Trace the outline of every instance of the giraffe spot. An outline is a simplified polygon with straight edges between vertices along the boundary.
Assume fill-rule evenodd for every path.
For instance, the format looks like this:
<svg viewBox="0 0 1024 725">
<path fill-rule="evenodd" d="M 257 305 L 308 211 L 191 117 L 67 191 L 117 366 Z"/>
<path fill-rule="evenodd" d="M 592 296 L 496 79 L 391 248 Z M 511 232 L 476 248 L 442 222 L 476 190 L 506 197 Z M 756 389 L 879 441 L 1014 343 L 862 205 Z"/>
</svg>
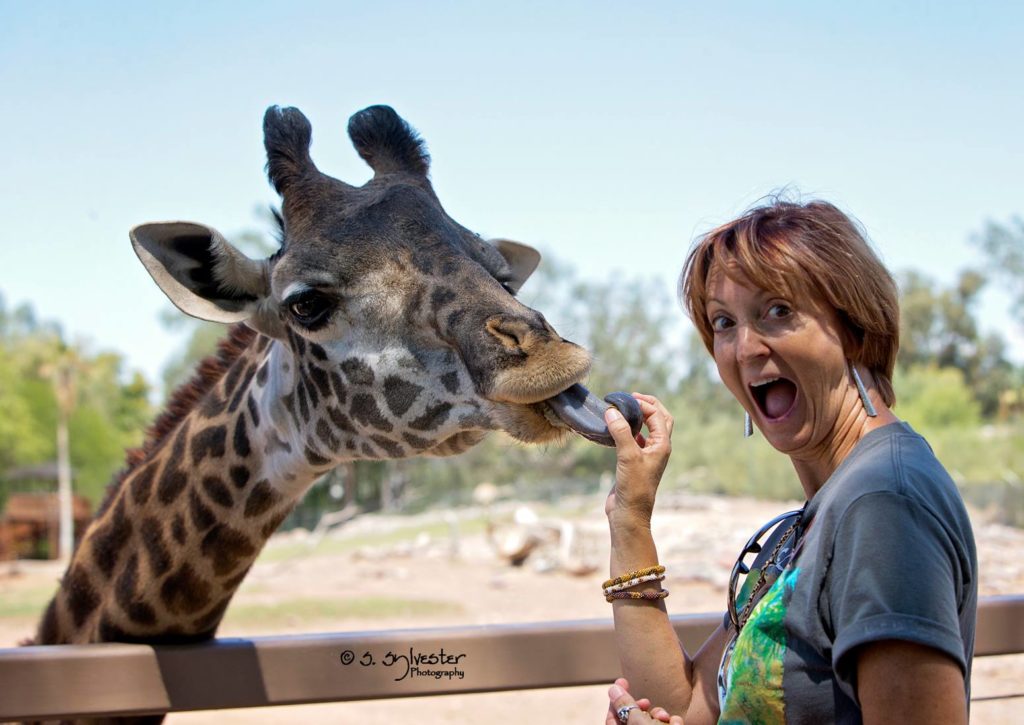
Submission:
<svg viewBox="0 0 1024 725">
<path fill-rule="evenodd" d="M 317 467 L 328 465 L 332 461 L 328 458 L 324 457 L 307 445 L 305 449 L 305 456 L 307 460 L 312 466 Z"/>
<path fill-rule="evenodd" d="M 439 286 L 432 291 L 430 299 L 431 311 L 436 314 L 440 308 L 455 301 L 458 297 L 451 289 L 443 286 Z"/>
<path fill-rule="evenodd" d="M 257 352 L 261 352 L 265 350 L 272 340 L 269 336 L 261 335 L 257 338 L 256 347 Z"/>
<path fill-rule="evenodd" d="M 250 558 L 257 553 L 257 549 L 244 534 L 223 524 L 218 524 L 209 531 L 203 539 L 200 548 L 202 555 L 211 560 L 215 575 L 221 576 L 231 573 L 237 568 L 240 562 Z"/>
<path fill-rule="evenodd" d="M 194 489 L 189 491 L 190 507 L 190 512 L 194 525 L 198 531 L 204 531 L 213 525 L 216 521 L 214 514 L 202 501 Z"/>
<path fill-rule="evenodd" d="M 117 581 L 115 589 L 115 598 L 122 610 L 135 623 L 145 625 L 153 625 L 156 621 L 156 613 L 152 606 L 137 597 L 138 563 L 138 555 L 133 552 Z"/>
<path fill-rule="evenodd" d="M 451 371 L 441 376 L 440 381 L 447 391 L 452 394 L 458 394 L 460 389 L 460 385 L 458 373 L 455 371 Z"/>
<path fill-rule="evenodd" d="M 365 393 L 361 393 L 354 396 L 350 407 L 350 414 L 357 421 L 365 425 L 368 425 L 384 432 L 391 432 L 393 426 L 382 414 L 373 397 Z"/>
<path fill-rule="evenodd" d="M 190 614 L 202 609 L 209 604 L 211 585 L 196 575 L 195 571 L 191 565 L 185 562 L 174 573 L 166 578 L 160 588 L 160 597 L 167 609 L 173 614 Z"/>
<path fill-rule="evenodd" d="M 208 427 L 196 434 L 192 441 L 191 449 L 193 465 L 196 465 L 207 456 L 218 458 L 225 456 L 227 432 L 226 425 L 217 425 Z"/>
<path fill-rule="evenodd" d="M 244 466 L 232 466 L 229 472 L 232 482 L 237 488 L 244 488 L 247 484 L 250 478 L 250 472 L 248 468 Z"/>
<path fill-rule="evenodd" d="M 407 432 L 403 433 L 403 438 L 414 450 L 425 450 L 433 445 L 433 441 L 428 440 Z"/>
<path fill-rule="evenodd" d="M 145 504 L 148 500 L 151 494 L 156 467 L 156 463 L 151 463 L 140 470 L 132 476 L 129 486 L 134 503 L 140 506 Z"/>
<path fill-rule="evenodd" d="M 99 639 L 103 642 L 130 642 L 133 638 L 126 632 L 118 626 L 114 624 L 106 617 L 102 617 L 99 626 Z"/>
<path fill-rule="evenodd" d="M 246 369 L 241 381 L 232 397 L 228 408 L 228 412 L 233 413 L 237 410 L 249 387 L 255 372 L 255 364 L 251 363 Z"/>
<path fill-rule="evenodd" d="M 305 386 L 300 382 L 296 389 L 298 405 L 303 422 L 308 423 L 310 418 L 310 411 L 305 392 Z"/>
<path fill-rule="evenodd" d="M 38 636 L 35 644 L 43 645 L 60 644 L 60 637 L 59 632 L 57 610 L 57 602 L 56 597 L 51 600 L 44 613 L 39 627 Z"/>
<path fill-rule="evenodd" d="M 451 403 L 444 402 L 435 404 L 428 407 L 424 413 L 409 424 L 409 427 L 415 430 L 426 431 L 433 430 L 439 427 L 446 421 L 453 406 Z"/>
<path fill-rule="evenodd" d="M 342 380 L 340 375 L 333 371 L 331 371 L 329 375 L 335 398 L 338 404 L 344 404 L 347 399 L 347 393 L 346 388 Z"/>
<path fill-rule="evenodd" d="M 222 590 L 228 592 L 233 592 L 240 585 L 251 569 L 251 565 L 250 565 L 237 574 L 222 580 Z"/>
<path fill-rule="evenodd" d="M 414 320 L 416 315 L 421 311 L 424 291 L 422 287 L 417 287 L 406 308 L 406 319 L 410 321 Z"/>
<path fill-rule="evenodd" d="M 157 488 L 157 492 L 160 502 L 166 505 L 172 503 L 179 496 L 186 486 L 188 481 L 187 476 L 183 470 L 173 467 L 173 459 L 168 461 L 167 465 L 161 475 Z"/>
<path fill-rule="evenodd" d="M 184 544 L 187 537 L 187 532 L 185 526 L 184 518 L 181 513 L 176 513 L 172 522 L 172 533 L 173 537 L 178 544 Z"/>
<path fill-rule="evenodd" d="M 163 534 L 162 524 L 152 517 L 147 517 L 141 522 L 140 533 L 143 544 L 147 552 L 151 571 L 154 578 L 162 575 L 171 569 L 171 558 Z"/>
<path fill-rule="evenodd" d="M 233 434 L 233 445 L 237 455 L 244 458 L 251 454 L 251 447 L 246 427 L 246 423 L 244 414 L 240 414 L 237 418 Z"/>
<path fill-rule="evenodd" d="M 348 439 L 345 444 L 347 449 L 350 451 L 355 451 L 356 449 L 356 445 L 353 439 Z"/>
<path fill-rule="evenodd" d="M 462 416 L 459 420 L 459 427 L 463 429 L 480 429 L 487 430 L 491 428 L 493 424 L 491 420 L 483 412 L 477 411 Z"/>
<path fill-rule="evenodd" d="M 260 418 L 259 411 L 252 393 L 250 392 L 247 397 L 247 408 L 252 419 L 254 428 L 258 428 L 260 424 Z"/>
<path fill-rule="evenodd" d="M 401 446 L 394 441 L 383 436 L 377 435 L 371 435 L 370 437 L 374 444 L 381 448 L 390 458 L 402 458 L 404 455 L 404 451 Z"/>
<path fill-rule="evenodd" d="M 327 372 L 323 369 L 315 365 L 310 365 L 308 370 L 309 374 L 309 378 L 319 391 L 322 397 L 326 398 L 331 395 L 330 379 Z"/>
<path fill-rule="evenodd" d="M 220 398 L 215 391 L 211 391 L 203 399 L 199 408 L 201 415 L 207 419 L 211 419 L 219 416 L 223 411 L 227 403 L 227 401 Z"/>
<path fill-rule="evenodd" d="M 206 614 L 194 620 L 191 630 L 211 637 L 219 625 L 230 602 L 231 596 L 226 596 L 219 602 Z"/>
<path fill-rule="evenodd" d="M 391 412 L 400 417 L 406 413 L 413 404 L 424 388 L 420 385 L 406 381 L 394 375 L 384 378 L 384 394 L 387 405 Z"/>
<path fill-rule="evenodd" d="M 245 368 L 243 362 L 240 360 L 233 364 L 229 369 L 224 378 L 224 393 L 226 398 L 229 398 L 235 390 L 242 373 Z"/>
<path fill-rule="evenodd" d="M 316 432 L 321 441 L 332 451 L 337 450 L 340 445 L 340 440 L 335 436 L 331 426 L 326 419 L 322 418 L 317 422 Z"/>
<path fill-rule="evenodd" d="M 276 514 L 265 524 L 261 530 L 261 534 L 264 539 L 269 538 L 283 522 L 287 517 L 291 510 L 291 508 L 289 508 Z"/>
<path fill-rule="evenodd" d="M 288 336 L 292 347 L 299 356 L 304 355 L 306 350 L 306 344 L 303 338 L 295 333 L 289 328 L 288 331 Z"/>
<path fill-rule="evenodd" d="M 349 418 L 338 408 L 334 406 L 328 406 L 327 411 L 328 415 L 336 428 L 344 432 L 354 432 L 355 430 Z"/>
<path fill-rule="evenodd" d="M 341 363 L 341 369 L 350 383 L 357 385 L 364 385 L 368 386 L 373 384 L 375 377 L 372 369 L 364 362 L 356 358 L 349 358 Z"/>
<path fill-rule="evenodd" d="M 446 325 L 449 330 L 459 325 L 465 317 L 465 310 L 459 309 L 451 312 L 448 316 L 446 321 Z"/>
<path fill-rule="evenodd" d="M 315 343 L 310 343 L 310 351 L 313 356 L 320 361 L 324 361 L 328 359 L 327 354 L 323 347 Z"/>
<path fill-rule="evenodd" d="M 174 442 L 158 484 L 157 489 L 157 496 L 164 505 L 169 504 L 175 500 L 187 484 L 187 476 L 181 469 L 176 468 L 176 463 L 184 459 L 187 442 L 187 435 L 189 424 L 187 419 L 179 429 L 175 437 Z"/>
<path fill-rule="evenodd" d="M 68 607 L 77 628 L 81 628 L 88 617 L 99 605 L 100 599 L 88 575 L 80 565 L 74 565 L 65 576 L 63 584 L 64 588 L 67 593 L 67 601 Z"/>
<path fill-rule="evenodd" d="M 232 506 L 234 502 L 232 494 L 222 479 L 216 476 L 205 476 L 202 481 L 202 487 L 210 499 L 216 503 L 224 507 L 228 507 Z"/>
<path fill-rule="evenodd" d="M 312 381 L 308 376 L 308 367 L 307 370 L 307 378 L 301 382 L 304 387 L 306 393 L 309 399 L 311 407 L 315 409 L 319 402 L 319 396 L 316 390 L 316 388 Z"/>
<path fill-rule="evenodd" d="M 246 502 L 244 513 L 244 517 L 249 518 L 260 516 L 268 510 L 279 503 L 283 497 L 270 485 L 268 481 L 264 480 L 259 482 L 255 485 Z"/>
<path fill-rule="evenodd" d="M 264 387 L 268 379 L 269 373 L 269 363 L 265 361 L 258 369 L 256 377 L 256 382 L 259 387 Z"/>
<path fill-rule="evenodd" d="M 107 577 L 111 576 L 113 569 L 127 542 L 132 532 L 132 524 L 125 514 L 124 497 L 119 497 L 115 506 L 105 521 L 92 537 L 92 553 L 95 564 Z"/>
<path fill-rule="evenodd" d="M 290 414 L 295 423 L 299 426 L 299 419 L 296 406 L 296 397 L 294 392 L 290 392 L 282 396 L 281 401 L 285 408 Z"/>
</svg>

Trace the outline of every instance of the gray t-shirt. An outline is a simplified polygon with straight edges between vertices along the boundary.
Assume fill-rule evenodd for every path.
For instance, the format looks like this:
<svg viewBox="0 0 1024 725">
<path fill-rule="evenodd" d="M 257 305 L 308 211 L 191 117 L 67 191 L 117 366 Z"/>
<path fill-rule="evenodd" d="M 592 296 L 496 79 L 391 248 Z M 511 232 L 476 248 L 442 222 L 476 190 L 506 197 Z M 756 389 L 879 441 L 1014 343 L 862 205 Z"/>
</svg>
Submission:
<svg viewBox="0 0 1024 725">
<path fill-rule="evenodd" d="M 736 641 L 728 663 L 728 687 L 723 694 L 720 723 L 860 723 L 862 719 L 856 696 L 855 648 L 866 643 L 893 639 L 919 643 L 945 652 L 961 666 L 968 695 L 977 605 L 977 556 L 970 523 L 959 492 L 925 440 L 903 422 L 873 430 L 862 439 L 806 507 L 793 558 L 756 605 Z"/>
</svg>

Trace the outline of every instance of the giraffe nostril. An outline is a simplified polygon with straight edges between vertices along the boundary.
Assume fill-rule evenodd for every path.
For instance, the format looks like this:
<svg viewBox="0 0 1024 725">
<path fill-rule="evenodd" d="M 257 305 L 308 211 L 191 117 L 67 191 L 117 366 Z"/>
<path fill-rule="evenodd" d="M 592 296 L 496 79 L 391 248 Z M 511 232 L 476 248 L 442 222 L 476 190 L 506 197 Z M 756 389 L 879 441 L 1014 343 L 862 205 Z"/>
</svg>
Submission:
<svg viewBox="0 0 1024 725">
<path fill-rule="evenodd" d="M 522 349 L 527 344 L 530 331 L 529 325 L 522 321 L 498 317 L 494 317 L 487 321 L 486 328 L 488 332 L 506 347 L 512 349 Z"/>
</svg>

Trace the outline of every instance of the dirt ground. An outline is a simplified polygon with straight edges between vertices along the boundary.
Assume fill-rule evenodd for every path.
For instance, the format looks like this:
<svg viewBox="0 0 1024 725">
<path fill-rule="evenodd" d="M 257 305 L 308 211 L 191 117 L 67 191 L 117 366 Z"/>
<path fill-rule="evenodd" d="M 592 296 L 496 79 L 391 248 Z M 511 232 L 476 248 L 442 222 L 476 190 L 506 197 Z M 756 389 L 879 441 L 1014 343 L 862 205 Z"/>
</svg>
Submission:
<svg viewBox="0 0 1024 725">
<path fill-rule="evenodd" d="M 479 508 L 409 517 L 374 515 L 361 516 L 320 539 L 301 531 L 275 536 L 253 569 L 230 608 L 220 631 L 222 637 L 607 618 L 611 615 L 599 587 L 607 572 L 608 543 L 601 496 L 560 501 L 557 508 L 502 502 L 487 513 Z M 174 725 L 217 723 L 448 723 L 485 722 L 500 725 L 528 722 L 603 723 L 606 685 L 552 690 L 174 714 L 167 720 Z M 668 608 L 672 614 L 720 610 L 732 561 L 751 531 L 787 506 L 778 503 L 741 499 L 680 495 L 660 500 L 654 527 L 660 558 L 667 568 Z M 35 616 L 60 573 L 52 563 L 20 563 L 13 572 L 0 566 L 0 646 L 8 646 L 31 632 Z M 980 559 L 982 596 L 1024 593 L 1024 531 L 986 523 L 982 514 L 973 514 Z M 976 699 L 1024 691 L 1024 656 L 978 658 L 974 665 L 972 718 L 977 723 L 1021 723 L 1024 698 L 1005 700 Z M 483 532 L 485 514 L 497 524 L 496 539 L 507 543 L 529 531 L 551 540 L 534 550 L 522 567 L 511 567 L 496 551 Z M 572 546 L 557 545 L 555 533 L 572 528 Z"/>
</svg>

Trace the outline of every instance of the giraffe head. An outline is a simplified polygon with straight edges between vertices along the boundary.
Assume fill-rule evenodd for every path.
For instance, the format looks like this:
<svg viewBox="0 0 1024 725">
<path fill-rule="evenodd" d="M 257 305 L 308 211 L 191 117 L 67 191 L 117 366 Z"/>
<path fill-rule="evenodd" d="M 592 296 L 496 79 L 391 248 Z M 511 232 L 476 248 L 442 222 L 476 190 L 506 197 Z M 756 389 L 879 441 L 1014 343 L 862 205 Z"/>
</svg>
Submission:
<svg viewBox="0 0 1024 725">
<path fill-rule="evenodd" d="M 574 390 L 589 371 L 590 359 L 586 350 L 560 337 L 540 313 L 518 302 L 515 295 L 536 267 L 541 256 L 530 247 L 506 240 L 487 241 L 450 218 L 441 205 L 428 178 L 429 158 L 421 139 L 390 107 L 374 105 L 352 116 L 347 129 L 358 153 L 374 171 L 373 179 L 357 188 L 320 172 L 310 158 L 311 125 L 298 109 L 271 107 L 263 119 L 269 178 L 282 198 L 282 246 L 270 259 L 249 259 L 208 226 L 183 222 L 144 224 L 132 230 L 133 247 L 157 283 L 180 310 L 199 318 L 226 323 L 243 322 L 273 340 L 260 368 L 281 407 L 289 407 L 298 428 L 329 425 L 325 440 L 346 450 L 321 452 L 321 458 L 384 457 L 456 454 L 480 441 L 489 430 L 504 430 L 522 442 L 547 442 L 573 426 L 563 391 Z"/>
</svg>

